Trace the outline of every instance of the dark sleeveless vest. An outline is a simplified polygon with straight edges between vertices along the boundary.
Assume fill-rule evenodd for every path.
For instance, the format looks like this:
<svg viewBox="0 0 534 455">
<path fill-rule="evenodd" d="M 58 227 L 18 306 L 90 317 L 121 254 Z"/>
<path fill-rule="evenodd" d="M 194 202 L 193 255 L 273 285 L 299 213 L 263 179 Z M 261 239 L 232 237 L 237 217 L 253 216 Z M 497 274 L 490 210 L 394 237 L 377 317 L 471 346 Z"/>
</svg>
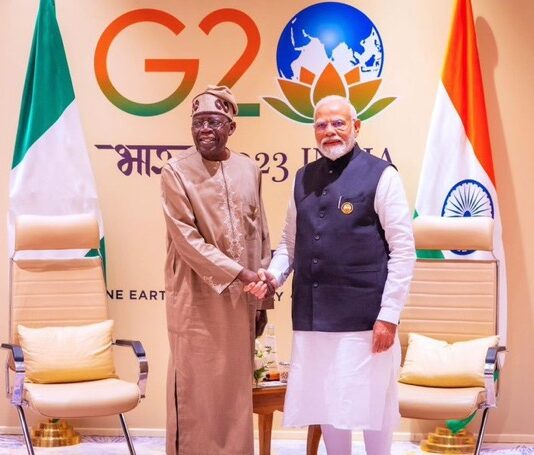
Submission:
<svg viewBox="0 0 534 455">
<path fill-rule="evenodd" d="M 374 204 L 376 189 L 382 172 L 391 164 L 363 151 L 356 145 L 353 151 L 335 161 L 322 158 L 299 169 L 296 176 L 294 194 L 297 212 L 292 307 L 293 330 L 336 332 L 371 330 L 380 310 L 382 294 L 387 276 L 388 246 Z"/>
</svg>

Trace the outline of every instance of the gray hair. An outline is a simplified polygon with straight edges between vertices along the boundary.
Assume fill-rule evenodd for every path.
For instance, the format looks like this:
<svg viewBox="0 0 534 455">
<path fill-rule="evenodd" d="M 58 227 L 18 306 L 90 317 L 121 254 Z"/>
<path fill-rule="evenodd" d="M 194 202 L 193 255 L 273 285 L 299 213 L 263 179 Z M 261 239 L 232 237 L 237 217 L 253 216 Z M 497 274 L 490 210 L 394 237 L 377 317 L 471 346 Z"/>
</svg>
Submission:
<svg viewBox="0 0 534 455">
<path fill-rule="evenodd" d="M 323 105 L 330 102 L 334 101 L 338 101 L 350 108 L 349 109 L 351 114 L 352 121 L 357 120 L 357 112 L 354 106 L 350 102 L 347 98 L 337 95 L 329 95 L 319 100 L 315 106 L 314 111 L 314 120 L 315 120 L 318 109 Z"/>
</svg>

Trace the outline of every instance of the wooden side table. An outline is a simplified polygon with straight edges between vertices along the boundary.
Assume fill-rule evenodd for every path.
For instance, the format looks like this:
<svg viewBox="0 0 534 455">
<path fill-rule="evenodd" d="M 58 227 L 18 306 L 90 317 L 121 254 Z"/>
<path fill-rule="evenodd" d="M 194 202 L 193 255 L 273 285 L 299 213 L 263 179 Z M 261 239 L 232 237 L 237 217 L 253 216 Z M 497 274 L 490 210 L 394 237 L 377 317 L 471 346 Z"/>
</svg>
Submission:
<svg viewBox="0 0 534 455">
<path fill-rule="evenodd" d="M 283 411 L 286 388 L 285 384 L 280 386 L 264 387 L 253 387 L 253 412 L 258 414 L 259 450 L 261 455 L 270 455 L 271 451 L 271 442 L 273 415 L 275 411 Z M 307 446 L 306 455 L 317 455 L 321 432 L 319 425 L 308 426 Z"/>
</svg>

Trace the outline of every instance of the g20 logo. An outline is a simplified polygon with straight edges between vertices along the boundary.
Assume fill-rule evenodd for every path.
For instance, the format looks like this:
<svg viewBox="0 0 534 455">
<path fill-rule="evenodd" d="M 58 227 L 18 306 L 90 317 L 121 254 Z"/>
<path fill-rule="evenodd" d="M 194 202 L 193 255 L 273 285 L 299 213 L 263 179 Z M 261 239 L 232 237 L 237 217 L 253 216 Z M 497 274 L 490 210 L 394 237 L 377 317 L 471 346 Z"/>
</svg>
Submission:
<svg viewBox="0 0 534 455">
<path fill-rule="evenodd" d="M 102 34 L 97 44 L 94 59 L 94 66 L 97 81 L 102 91 L 109 101 L 122 110 L 131 114 L 141 116 L 153 116 L 162 114 L 171 110 L 180 104 L 190 93 L 198 76 L 199 59 L 145 59 L 145 72 L 170 72 L 183 73 L 183 79 L 174 92 L 164 99 L 150 103 L 142 103 L 131 100 L 122 95 L 112 82 L 108 72 L 107 61 L 108 53 L 113 40 L 127 27 L 143 22 L 153 22 L 166 28 L 176 35 L 180 34 L 186 26 L 174 16 L 161 10 L 151 9 L 138 9 L 124 14 L 113 21 Z M 207 35 L 218 25 L 226 23 L 234 24 L 242 29 L 246 37 L 246 46 L 240 57 L 222 77 L 217 84 L 231 87 L 239 80 L 252 64 L 258 53 L 260 46 L 260 33 L 254 21 L 247 15 L 239 10 L 226 8 L 214 11 L 202 19 L 198 26 Z M 239 104 L 240 116 L 259 116 L 259 104 Z"/>
<path fill-rule="evenodd" d="M 383 43 L 377 28 L 365 14 L 350 5 L 332 2 L 314 4 L 297 13 L 284 28 L 278 42 L 277 53 L 278 82 L 287 101 L 272 97 L 262 97 L 270 106 L 286 117 L 301 123 L 312 123 L 314 106 L 323 97 L 329 95 L 340 95 L 347 98 L 355 106 L 360 120 L 365 120 L 377 114 L 394 101 L 395 97 L 382 98 L 370 104 L 379 89 L 384 61 Z M 109 75 L 107 64 L 108 53 L 113 40 L 126 28 L 142 22 L 151 22 L 161 25 L 178 36 L 186 26 L 173 15 L 157 9 L 138 9 L 124 14 L 113 21 L 102 34 L 96 46 L 94 64 L 97 82 L 107 99 L 120 109 L 131 114 L 141 116 L 155 116 L 170 111 L 184 101 L 193 88 L 198 75 L 199 59 L 145 59 L 145 72 L 174 72 L 183 74 L 182 81 L 175 90 L 164 99 L 150 103 L 141 103 L 127 98 L 115 87 Z M 233 87 L 254 62 L 260 47 L 260 33 L 256 24 L 246 13 L 236 9 L 224 8 L 212 12 L 202 19 L 198 26 L 204 34 L 209 35 L 213 28 L 225 23 L 231 23 L 241 28 L 247 38 L 243 53 L 217 84 Z M 259 103 L 239 104 L 239 116 L 259 116 Z"/>
<path fill-rule="evenodd" d="M 363 13 L 354 7 L 341 3 L 328 2 L 316 4 L 306 8 L 295 15 L 284 28 L 279 40 L 277 51 L 278 82 L 287 102 L 274 97 L 264 97 L 265 101 L 281 114 L 295 121 L 303 123 L 312 123 L 315 104 L 322 98 L 329 95 L 339 95 L 349 99 L 356 109 L 360 120 L 365 120 L 377 114 L 394 101 L 394 97 L 380 99 L 370 104 L 379 88 L 384 61 L 383 43 L 379 33 L 372 21 Z"/>
</svg>

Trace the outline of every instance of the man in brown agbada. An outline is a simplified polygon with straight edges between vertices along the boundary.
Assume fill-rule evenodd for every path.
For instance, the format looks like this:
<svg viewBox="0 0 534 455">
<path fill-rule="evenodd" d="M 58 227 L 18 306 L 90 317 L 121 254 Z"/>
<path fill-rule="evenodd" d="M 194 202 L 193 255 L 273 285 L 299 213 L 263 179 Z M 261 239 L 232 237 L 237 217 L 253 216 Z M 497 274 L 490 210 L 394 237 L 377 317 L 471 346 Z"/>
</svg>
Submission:
<svg viewBox="0 0 534 455">
<path fill-rule="evenodd" d="M 192 455 L 253 455 L 252 393 L 254 331 L 261 332 L 266 322 L 266 308 L 272 308 L 272 300 L 259 301 L 243 291 L 243 285 L 259 279 L 255 271 L 268 265 L 271 253 L 266 219 L 260 193 L 260 171 L 251 159 L 226 148 L 227 139 L 237 129 L 233 118 L 237 111 L 237 105 L 231 92 L 225 87 L 210 87 L 193 100 L 192 133 L 195 145 L 169 161 L 162 170 L 162 200 L 167 230 L 167 255 L 165 269 L 167 324 L 171 352 L 167 385 L 167 454 Z"/>
</svg>

